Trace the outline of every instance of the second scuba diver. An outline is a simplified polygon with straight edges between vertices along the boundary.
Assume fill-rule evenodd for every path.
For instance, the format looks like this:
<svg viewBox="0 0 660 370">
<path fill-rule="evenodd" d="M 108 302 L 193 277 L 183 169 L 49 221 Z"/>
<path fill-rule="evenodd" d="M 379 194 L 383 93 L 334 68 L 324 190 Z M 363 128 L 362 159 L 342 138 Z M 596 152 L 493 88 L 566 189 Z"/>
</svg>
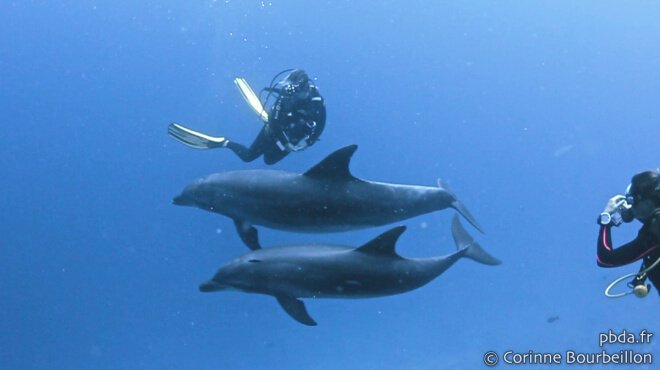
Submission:
<svg viewBox="0 0 660 370">
<path fill-rule="evenodd" d="M 645 284 L 647 277 L 658 291 L 660 287 L 660 173 L 657 169 L 636 174 L 632 179 L 625 196 L 617 195 L 611 198 L 598 219 L 600 226 L 597 249 L 597 264 L 602 267 L 615 267 L 629 264 L 638 260 L 642 260 L 642 264 L 638 273 L 633 273 L 616 280 L 606 290 L 607 297 L 618 297 L 627 293 L 613 295 L 608 292 L 614 285 L 626 278 L 634 276 L 634 278 L 628 285 L 638 297 L 642 297 L 649 293 L 650 285 Z M 644 224 L 634 240 L 617 248 L 613 247 L 611 237 L 611 226 L 618 226 L 623 222 L 632 222 L 635 218 Z"/>
<path fill-rule="evenodd" d="M 264 126 L 249 148 L 223 137 L 215 137 L 192 130 L 178 124 L 171 124 L 168 128 L 168 133 L 176 140 L 191 147 L 201 149 L 228 148 L 244 161 L 249 162 L 254 160 L 263 154 L 265 163 L 270 165 L 276 163 L 292 152 L 300 151 L 314 144 L 319 138 L 325 127 L 326 111 L 323 99 L 317 87 L 311 83 L 309 78 L 305 71 L 300 69 L 284 70 L 274 77 L 270 86 L 261 90 L 268 93 L 264 103 L 259 99 L 244 79 L 236 78 L 235 83 L 248 103 L 264 122 Z M 267 114 L 265 106 L 272 94 L 276 99 Z M 275 84 L 276 78 L 289 71 L 287 76 Z"/>
</svg>

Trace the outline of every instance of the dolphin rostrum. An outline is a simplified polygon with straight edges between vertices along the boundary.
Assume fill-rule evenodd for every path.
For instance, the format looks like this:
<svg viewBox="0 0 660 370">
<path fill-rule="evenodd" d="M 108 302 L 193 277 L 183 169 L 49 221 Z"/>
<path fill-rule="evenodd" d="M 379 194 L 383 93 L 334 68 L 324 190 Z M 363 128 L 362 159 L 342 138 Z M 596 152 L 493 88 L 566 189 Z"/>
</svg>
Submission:
<svg viewBox="0 0 660 370">
<path fill-rule="evenodd" d="M 237 290 L 250 293 L 258 293 L 274 296 L 285 311 L 298 322 L 312 326 L 317 324 L 308 313 L 304 304 L 299 298 L 366 298 L 398 294 L 413 290 L 426 284 L 444 272 L 461 257 L 466 257 L 487 265 L 496 265 L 502 263 L 481 248 L 461 225 L 459 219 L 455 216 L 452 223 L 452 233 L 458 251 L 446 256 L 416 259 L 403 258 L 395 252 L 396 241 L 405 230 L 405 226 L 395 227 L 358 248 L 327 245 L 306 245 L 275 247 L 251 251 L 233 260 L 221 268 L 211 280 L 200 285 L 200 291 L 207 292 L 226 290 Z"/>
<path fill-rule="evenodd" d="M 303 174 L 264 169 L 233 171 L 213 174 L 192 183 L 172 202 L 177 205 L 193 206 L 233 218 L 240 236 L 249 248 L 254 250 L 259 248 L 257 230 L 251 225 L 262 225 L 270 228 L 290 231 L 316 233 L 345 231 L 385 225 L 449 207 L 454 208 L 476 228 L 483 231 L 476 220 L 454 194 L 439 183 L 437 187 L 392 184 L 360 180 L 350 173 L 349 162 L 358 145 L 350 145 L 337 150 Z"/>
</svg>

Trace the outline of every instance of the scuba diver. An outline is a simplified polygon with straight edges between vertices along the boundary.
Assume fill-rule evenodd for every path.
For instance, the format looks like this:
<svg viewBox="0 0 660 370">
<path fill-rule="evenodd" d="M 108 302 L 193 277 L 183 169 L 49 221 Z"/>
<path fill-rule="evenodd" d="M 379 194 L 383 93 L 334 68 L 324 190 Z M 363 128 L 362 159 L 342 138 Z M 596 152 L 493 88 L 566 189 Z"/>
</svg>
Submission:
<svg viewBox="0 0 660 370">
<path fill-rule="evenodd" d="M 265 124 L 249 148 L 223 137 L 215 137 L 195 131 L 175 123 L 168 127 L 168 134 L 178 141 L 188 146 L 199 149 L 228 148 L 244 161 L 249 162 L 254 160 L 263 154 L 265 163 L 270 165 L 276 163 L 292 152 L 301 151 L 312 145 L 318 140 L 325 127 L 326 111 L 323 98 L 304 70 L 298 69 L 289 69 L 281 72 L 272 79 L 270 86 L 262 89 L 261 94 L 268 92 L 266 99 L 262 101 L 254 92 L 243 78 L 233 80 L 246 101 Z M 271 95 L 276 97 L 268 114 L 265 107 Z M 288 72 L 287 76 L 275 84 L 277 78 Z"/>
<path fill-rule="evenodd" d="M 600 226 L 597 249 L 597 264 L 602 267 L 615 267 L 625 265 L 641 259 L 642 263 L 639 272 L 625 275 L 611 283 L 605 291 L 606 296 L 613 298 L 621 297 L 632 293 L 639 297 L 645 297 L 652 286 L 645 284 L 647 277 L 656 289 L 660 288 L 660 170 L 652 170 L 639 173 L 633 177 L 625 195 L 616 195 L 609 200 L 604 210 L 597 219 Z M 611 234 L 611 226 L 618 226 L 623 222 L 631 222 L 635 219 L 639 220 L 643 225 L 634 240 L 617 248 L 612 247 Z M 617 283 L 634 276 L 634 280 L 628 283 L 633 292 L 614 294 L 609 292 Z"/>
</svg>

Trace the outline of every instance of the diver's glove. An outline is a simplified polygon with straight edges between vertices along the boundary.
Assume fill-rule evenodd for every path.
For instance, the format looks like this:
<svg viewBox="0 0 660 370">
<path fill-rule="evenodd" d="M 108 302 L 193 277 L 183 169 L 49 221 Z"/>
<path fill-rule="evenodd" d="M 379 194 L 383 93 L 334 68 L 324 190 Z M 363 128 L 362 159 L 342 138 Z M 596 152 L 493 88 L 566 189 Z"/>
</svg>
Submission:
<svg viewBox="0 0 660 370">
<path fill-rule="evenodd" d="M 603 211 L 603 213 L 613 214 L 618 211 L 621 206 L 626 203 L 626 197 L 623 195 L 616 195 L 610 199 L 607 204 Z"/>
<path fill-rule="evenodd" d="M 602 213 L 600 214 L 598 223 L 602 225 L 607 225 L 611 224 L 615 226 L 619 226 L 623 221 L 621 215 L 622 209 L 629 207 L 626 202 L 626 197 L 622 195 L 616 195 L 609 200 Z"/>
<path fill-rule="evenodd" d="M 296 152 L 301 151 L 305 149 L 309 146 L 307 139 L 303 139 L 298 142 L 298 144 L 294 145 L 290 142 L 286 144 L 286 150 L 289 152 Z"/>
</svg>

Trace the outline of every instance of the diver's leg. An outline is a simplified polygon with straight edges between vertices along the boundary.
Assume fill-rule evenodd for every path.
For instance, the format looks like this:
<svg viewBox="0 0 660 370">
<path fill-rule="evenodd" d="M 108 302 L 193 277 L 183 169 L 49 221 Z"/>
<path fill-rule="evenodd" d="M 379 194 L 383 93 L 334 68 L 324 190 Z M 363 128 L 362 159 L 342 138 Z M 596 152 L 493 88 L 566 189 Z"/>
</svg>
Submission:
<svg viewBox="0 0 660 370">
<path fill-rule="evenodd" d="M 231 141 L 227 141 L 226 147 L 230 149 L 242 160 L 246 162 L 250 162 L 254 160 L 260 156 L 264 152 L 264 148 L 268 143 L 269 137 L 264 126 L 260 132 L 257 137 L 249 148 L 235 142 Z"/>
<path fill-rule="evenodd" d="M 259 157 L 261 153 L 250 150 L 253 148 L 248 148 L 238 143 L 231 141 L 229 141 L 226 146 L 228 148 L 232 150 L 239 158 L 245 162 L 250 162 Z"/>
<path fill-rule="evenodd" d="M 282 150 L 275 144 L 267 146 L 269 147 L 264 151 L 264 162 L 269 165 L 275 164 L 288 155 L 289 151 Z"/>
</svg>

